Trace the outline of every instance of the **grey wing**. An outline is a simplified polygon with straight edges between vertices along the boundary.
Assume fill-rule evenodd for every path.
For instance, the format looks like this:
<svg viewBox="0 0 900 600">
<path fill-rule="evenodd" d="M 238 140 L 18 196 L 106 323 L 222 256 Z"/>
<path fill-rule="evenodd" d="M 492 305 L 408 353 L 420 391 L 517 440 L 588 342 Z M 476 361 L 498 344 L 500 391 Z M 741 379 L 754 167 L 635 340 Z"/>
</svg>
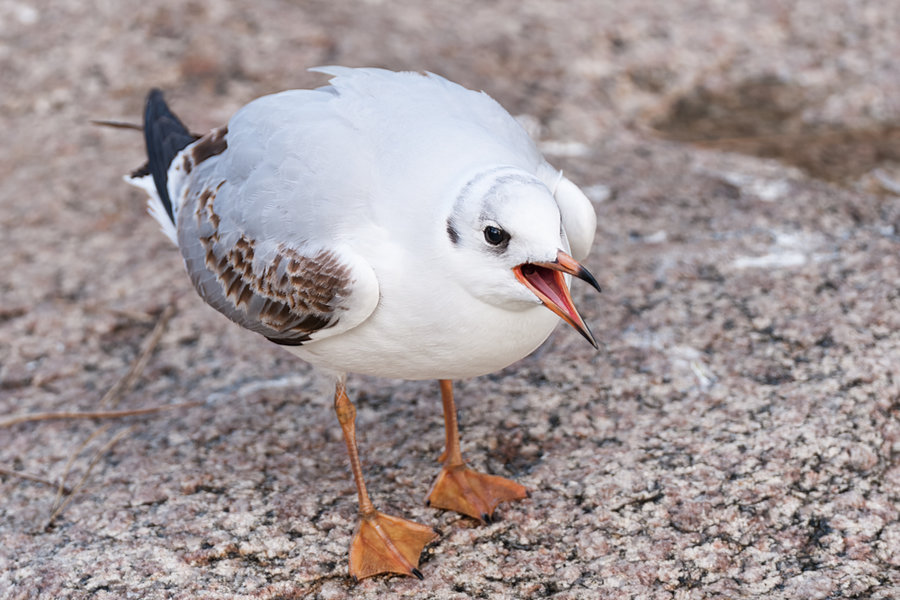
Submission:
<svg viewBox="0 0 900 600">
<path fill-rule="evenodd" d="M 207 303 L 233 321 L 280 344 L 298 345 L 345 331 L 361 323 L 375 308 L 378 298 L 378 286 L 374 273 L 367 263 L 345 247 L 317 247 L 276 239 L 268 235 L 253 235 L 237 221 L 218 215 L 216 197 L 227 183 L 223 177 L 194 183 L 185 190 L 178 217 L 178 244 L 194 286 Z"/>
</svg>

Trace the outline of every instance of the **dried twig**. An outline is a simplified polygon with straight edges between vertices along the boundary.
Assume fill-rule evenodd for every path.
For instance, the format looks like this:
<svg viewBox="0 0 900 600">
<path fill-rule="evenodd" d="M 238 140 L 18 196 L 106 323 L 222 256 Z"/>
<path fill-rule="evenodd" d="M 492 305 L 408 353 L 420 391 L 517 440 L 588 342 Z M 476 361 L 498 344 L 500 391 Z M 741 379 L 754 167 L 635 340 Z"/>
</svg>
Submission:
<svg viewBox="0 0 900 600">
<path fill-rule="evenodd" d="M 50 480 L 40 476 L 17 470 L 8 468 L 0 465 L 0 475 L 5 475 L 44 484 L 56 488 L 60 488 L 61 484 Z M 66 493 L 70 493 L 70 489 L 62 485 L 61 489 Z"/>
<path fill-rule="evenodd" d="M 143 131 L 143 125 L 132 123 L 113 120 L 91 119 L 90 122 L 95 125 L 123 129 L 130 129 L 139 131 Z"/>
<path fill-rule="evenodd" d="M 81 478 L 62 502 L 58 504 L 50 516 L 46 527 L 51 527 L 55 519 L 65 508 L 77 492 L 82 488 L 93 468 L 105 452 L 112 448 L 119 441 L 134 429 L 133 425 L 121 431 L 112 438 L 99 450 L 93 456 L 85 472 Z"/>
<path fill-rule="evenodd" d="M 47 521 L 47 527 L 51 527 L 55 519 L 59 516 L 75 495 L 84 485 L 93 468 L 105 453 L 124 437 L 133 430 L 134 426 L 129 427 L 116 434 L 99 450 L 92 457 L 85 472 L 75 486 L 70 489 L 64 485 L 75 460 L 88 445 L 99 436 L 109 430 L 111 424 L 102 426 L 92 433 L 70 456 L 65 466 L 63 475 L 57 484 L 44 478 L 26 473 L 0 467 L 0 474 L 5 474 L 46 484 L 57 488 L 57 493 L 52 505 L 53 509 Z M 151 334 L 147 337 L 139 354 L 132 364 L 128 372 L 111 387 L 100 401 L 100 405 L 116 404 L 133 386 L 144 370 L 151 356 L 175 311 L 174 304 L 169 304 L 158 318 Z M 0 421 L 0 428 L 27 422 L 66 419 L 110 419 L 151 414 L 167 410 L 204 405 L 203 401 L 195 401 L 146 408 L 114 411 L 66 412 L 55 412 L 37 413 L 14 416 Z M 98 124 L 122 127 L 129 127 L 129 125 L 106 122 Z"/>
<path fill-rule="evenodd" d="M 128 372 L 109 389 L 100 401 L 100 406 L 117 404 L 124 394 L 131 389 L 144 370 L 152 353 L 158 344 L 168 324 L 175 312 L 174 304 L 170 304 L 164 310 L 158 319 L 151 334 L 146 338 L 140 353 L 133 362 Z M 38 421 L 72 419 L 97 419 L 118 418 L 149 414 L 171 409 L 184 408 L 201 405 L 203 402 L 189 402 L 147 408 L 116 411 L 60 412 L 37 413 L 14 416 L 0 421 L 0 428 L 12 426 L 20 423 Z"/>
<path fill-rule="evenodd" d="M 109 429 L 112 424 L 107 424 L 94 431 L 85 441 L 81 443 L 77 449 L 71 453 L 60 478 L 56 496 L 51 506 L 57 507 L 61 504 L 64 494 L 63 490 L 65 482 L 75 460 L 90 442 Z M 70 491 L 69 496 L 73 493 Z"/>
<path fill-rule="evenodd" d="M 155 326 L 149 337 L 147 338 L 139 355 L 133 363 L 127 374 L 112 387 L 107 392 L 100 401 L 100 406 L 116 405 L 122 396 L 131 389 L 144 370 L 154 349 L 155 349 L 175 311 L 175 303 L 167 305 L 159 317 Z"/>
<path fill-rule="evenodd" d="M 55 420 L 78 419 L 110 419 L 137 416 L 177 409 L 194 407 L 203 405 L 204 401 L 190 401 L 192 402 L 177 403 L 152 407 L 117 411 L 66 412 L 58 412 L 36 413 L 15 416 L 4 420 L 0 420 L 0 428 L 7 427 L 25 422 Z"/>
</svg>

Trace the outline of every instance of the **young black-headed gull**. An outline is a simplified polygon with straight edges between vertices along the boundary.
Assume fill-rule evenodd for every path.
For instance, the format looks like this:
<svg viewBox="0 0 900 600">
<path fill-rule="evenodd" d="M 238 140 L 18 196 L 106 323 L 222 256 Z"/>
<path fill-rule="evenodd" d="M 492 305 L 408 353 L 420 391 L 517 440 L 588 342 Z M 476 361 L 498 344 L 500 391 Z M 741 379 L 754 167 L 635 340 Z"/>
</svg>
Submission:
<svg viewBox="0 0 900 600">
<path fill-rule="evenodd" d="M 188 132 L 155 89 L 148 97 L 144 125 L 148 164 L 127 179 L 150 194 L 149 210 L 181 252 L 189 275 L 201 298 L 231 320 L 284 346 L 301 358 L 336 375 L 335 409 L 343 431 L 359 496 L 360 522 L 350 550 L 350 574 L 357 579 L 385 572 L 422 576 L 417 567 L 422 548 L 436 537 L 432 528 L 376 511 L 366 491 L 355 440 L 355 409 L 345 393 L 345 373 L 354 372 L 399 379 L 440 379 L 446 432 L 443 467 L 428 496 L 428 504 L 489 521 L 498 503 L 523 498 L 527 490 L 516 482 L 470 470 L 461 457 L 451 379 L 472 377 L 499 370 L 529 354 L 546 339 L 561 317 L 596 347 L 593 336 L 575 308 L 567 284 L 573 275 L 600 289 L 594 277 L 579 263 L 591 250 L 597 220 L 590 202 L 572 182 L 548 164 L 520 125 L 487 94 L 468 90 L 434 74 L 329 67 L 316 70 L 332 76 L 330 85 L 312 90 L 293 90 L 259 98 L 239 110 L 227 125 L 198 138 Z"/>
</svg>

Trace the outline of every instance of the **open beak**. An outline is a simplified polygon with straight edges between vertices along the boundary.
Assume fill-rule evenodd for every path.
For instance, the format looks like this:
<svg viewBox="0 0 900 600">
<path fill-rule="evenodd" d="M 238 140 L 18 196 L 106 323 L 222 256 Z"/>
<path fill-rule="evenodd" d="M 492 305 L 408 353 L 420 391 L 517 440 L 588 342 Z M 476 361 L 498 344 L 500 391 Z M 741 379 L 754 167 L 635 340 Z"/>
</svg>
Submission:
<svg viewBox="0 0 900 600">
<path fill-rule="evenodd" d="M 539 298 L 544 305 L 572 326 L 596 348 L 599 347 L 591 332 L 576 310 L 563 275 L 568 274 L 587 282 L 599 292 L 601 289 L 591 273 L 567 253 L 559 250 L 556 260 L 547 262 L 524 263 L 513 268 L 516 278 Z"/>
</svg>

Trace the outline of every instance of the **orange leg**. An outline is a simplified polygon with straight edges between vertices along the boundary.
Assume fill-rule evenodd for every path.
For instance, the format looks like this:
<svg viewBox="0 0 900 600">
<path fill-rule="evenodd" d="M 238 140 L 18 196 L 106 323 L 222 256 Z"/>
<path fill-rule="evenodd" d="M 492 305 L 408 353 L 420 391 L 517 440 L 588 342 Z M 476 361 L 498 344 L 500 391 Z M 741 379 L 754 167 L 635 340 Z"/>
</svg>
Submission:
<svg viewBox="0 0 900 600">
<path fill-rule="evenodd" d="M 350 573 L 356 580 L 382 573 L 396 573 L 415 576 L 422 579 L 422 575 L 417 568 L 419 557 L 425 545 L 438 537 L 434 529 L 408 520 L 378 512 L 369 498 L 363 478 L 356 440 L 355 423 L 356 411 L 346 394 L 343 382 L 338 382 L 335 395 L 335 410 L 343 432 L 358 493 L 360 521 L 350 548 Z"/>
<path fill-rule="evenodd" d="M 485 522 L 490 522 L 495 508 L 502 502 L 525 498 L 529 495 L 527 489 L 516 482 L 500 477 L 476 472 L 467 467 L 461 456 L 456 409 L 453 397 L 452 382 L 448 380 L 440 380 L 445 427 L 446 441 L 445 450 L 439 459 L 443 464 L 442 470 L 435 481 L 425 503 L 433 507 L 446 509 L 470 516 Z"/>
</svg>

